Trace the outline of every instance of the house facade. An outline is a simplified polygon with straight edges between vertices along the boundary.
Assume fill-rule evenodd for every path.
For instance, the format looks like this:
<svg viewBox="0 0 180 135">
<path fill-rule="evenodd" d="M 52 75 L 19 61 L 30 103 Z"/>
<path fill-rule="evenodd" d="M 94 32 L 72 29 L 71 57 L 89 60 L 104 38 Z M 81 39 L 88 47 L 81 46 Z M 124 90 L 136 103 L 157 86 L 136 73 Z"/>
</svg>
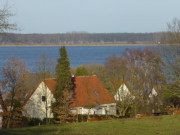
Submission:
<svg viewBox="0 0 180 135">
<path fill-rule="evenodd" d="M 41 81 L 38 85 L 36 89 L 29 95 L 26 102 L 25 102 L 23 114 L 24 116 L 34 118 L 38 118 L 42 119 L 46 118 L 46 114 L 48 118 L 53 118 L 53 114 L 51 108 L 51 104 L 54 100 L 53 95 L 53 91 L 50 90 L 55 89 L 51 87 L 55 86 L 55 80 L 53 79 L 46 79 L 45 81 Z"/>
<path fill-rule="evenodd" d="M 126 85 L 123 83 L 122 83 L 115 94 L 114 97 L 116 101 L 122 101 L 124 97 L 126 97 L 130 95 L 130 92 Z"/>
<path fill-rule="evenodd" d="M 116 104 L 114 98 L 98 79 L 97 76 L 81 76 L 77 77 L 72 77 L 73 88 L 73 92 L 72 103 L 70 107 L 72 113 L 77 114 L 81 114 L 85 115 L 89 114 L 90 115 L 95 114 L 106 115 L 104 114 L 111 115 L 115 115 L 116 113 Z M 55 79 L 47 79 L 45 80 L 40 82 L 34 91 L 30 94 L 28 96 L 27 100 L 24 105 L 24 110 L 23 114 L 27 117 L 45 119 L 47 114 L 48 119 L 53 117 L 51 106 L 51 105 L 55 100 L 53 95 L 56 83 Z"/>
<path fill-rule="evenodd" d="M 135 99 L 135 96 L 132 95 L 127 84 L 124 82 L 120 81 L 120 84 L 118 89 L 115 93 L 114 95 L 114 99 L 117 101 L 121 101 L 120 102 L 124 100 L 122 99 L 129 97 L 127 98 Z"/>
<path fill-rule="evenodd" d="M 148 96 L 152 101 L 153 99 L 153 97 L 157 97 L 158 95 L 157 91 L 156 91 L 154 87 L 150 92 Z"/>
<path fill-rule="evenodd" d="M 157 113 L 161 112 L 161 111 L 163 104 L 158 94 L 158 93 L 154 87 L 153 87 L 151 91 L 149 92 L 148 96 L 149 98 L 147 102 L 148 104 L 151 108 L 152 113 Z"/>
<path fill-rule="evenodd" d="M 71 112 L 73 112 L 75 114 L 89 115 L 87 114 L 92 115 L 96 114 L 99 115 L 115 115 L 116 113 L 116 103 L 113 103 L 109 104 L 103 104 L 94 106 L 90 106 L 89 108 L 89 106 L 75 107 L 71 108 Z"/>
</svg>

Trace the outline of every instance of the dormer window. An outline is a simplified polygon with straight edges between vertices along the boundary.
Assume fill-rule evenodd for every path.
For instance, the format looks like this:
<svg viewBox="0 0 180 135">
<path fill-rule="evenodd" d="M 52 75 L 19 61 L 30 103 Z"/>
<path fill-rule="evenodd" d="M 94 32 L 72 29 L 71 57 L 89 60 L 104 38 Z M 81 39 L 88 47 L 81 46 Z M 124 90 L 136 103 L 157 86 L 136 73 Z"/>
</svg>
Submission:
<svg viewBox="0 0 180 135">
<path fill-rule="evenodd" d="M 42 101 L 45 102 L 46 100 L 46 96 L 42 96 Z"/>
<path fill-rule="evenodd" d="M 23 96 L 26 98 L 29 94 L 30 93 L 27 93 Z"/>
<path fill-rule="evenodd" d="M 95 91 L 93 91 L 94 95 L 97 97 L 98 97 L 98 93 Z"/>
</svg>

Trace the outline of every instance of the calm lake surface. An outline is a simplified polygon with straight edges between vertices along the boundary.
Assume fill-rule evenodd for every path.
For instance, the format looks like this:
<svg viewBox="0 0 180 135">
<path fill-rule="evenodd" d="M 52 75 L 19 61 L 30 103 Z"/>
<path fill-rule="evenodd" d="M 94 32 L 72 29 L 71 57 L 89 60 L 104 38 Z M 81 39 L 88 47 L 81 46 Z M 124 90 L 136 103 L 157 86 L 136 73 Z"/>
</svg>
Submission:
<svg viewBox="0 0 180 135">
<path fill-rule="evenodd" d="M 122 54 L 123 50 L 124 52 L 126 48 L 136 49 L 140 48 L 143 49 L 147 47 L 148 46 L 69 46 L 65 48 L 67 49 L 68 57 L 70 61 L 71 67 L 76 67 L 83 64 L 98 63 L 104 64 L 109 56 L 114 54 L 118 56 Z M 14 56 L 18 57 L 22 60 L 26 62 L 28 70 L 29 68 L 32 73 L 34 71 L 35 63 L 35 62 L 39 56 L 43 53 L 48 54 L 49 57 L 51 57 L 56 60 L 60 57 L 59 55 L 59 51 L 60 47 L 54 47 L 50 46 L 46 47 L 2 47 L 1 45 L 0 50 L 0 69 L 5 65 L 7 58 Z"/>
</svg>

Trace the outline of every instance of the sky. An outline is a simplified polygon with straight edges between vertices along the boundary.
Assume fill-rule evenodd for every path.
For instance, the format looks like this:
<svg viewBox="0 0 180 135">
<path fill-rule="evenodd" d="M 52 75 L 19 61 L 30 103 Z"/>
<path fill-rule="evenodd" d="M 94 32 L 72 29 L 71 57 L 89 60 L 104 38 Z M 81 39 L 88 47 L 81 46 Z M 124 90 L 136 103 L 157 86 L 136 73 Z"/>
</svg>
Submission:
<svg viewBox="0 0 180 135">
<path fill-rule="evenodd" d="M 11 8 L 10 7 L 11 12 L 15 13 L 15 16 L 10 18 L 10 22 L 16 23 L 21 30 L 16 33 L 55 33 L 78 32 L 101 33 L 125 33 L 123 32 L 132 33 L 136 33 L 140 32 L 144 33 L 165 31 L 167 22 L 171 22 L 173 18 L 180 18 L 180 0 L 8 0 L 8 4 Z M 0 0 L 1 7 L 3 4 L 5 0 Z"/>
</svg>

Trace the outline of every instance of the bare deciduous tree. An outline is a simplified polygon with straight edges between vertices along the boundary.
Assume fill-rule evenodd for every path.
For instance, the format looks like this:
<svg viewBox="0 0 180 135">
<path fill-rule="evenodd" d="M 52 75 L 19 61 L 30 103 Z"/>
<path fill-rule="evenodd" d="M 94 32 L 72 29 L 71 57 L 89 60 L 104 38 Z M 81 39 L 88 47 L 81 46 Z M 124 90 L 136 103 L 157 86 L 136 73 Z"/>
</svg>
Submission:
<svg viewBox="0 0 180 135">
<path fill-rule="evenodd" d="M 10 23 L 9 20 L 10 16 L 11 17 L 15 15 L 10 12 L 10 6 L 9 8 L 7 1 L 2 8 L 0 10 L 0 33 L 5 33 L 9 31 L 10 30 L 17 30 L 17 24 L 13 23 Z"/>
<path fill-rule="evenodd" d="M 56 115 L 57 120 L 56 118 L 55 123 L 59 124 L 60 123 L 71 122 L 75 120 L 75 115 L 71 112 L 70 108 L 72 93 L 66 90 L 62 92 L 64 93 L 63 94 L 59 100 L 60 101 L 56 101 L 62 104 L 61 106 L 57 106 L 53 108 L 53 112 L 56 113 L 57 117 Z"/>
<path fill-rule="evenodd" d="M 174 18 L 172 21 L 167 24 L 168 29 L 166 33 L 165 32 L 165 37 L 166 38 L 162 37 L 163 42 L 164 42 L 169 45 L 163 46 L 161 46 L 160 49 L 162 56 L 165 62 L 165 67 L 167 74 L 170 79 L 176 80 L 180 80 L 180 19 Z"/>
<path fill-rule="evenodd" d="M 134 101 L 134 97 L 130 91 L 127 87 L 124 81 L 125 80 L 112 80 L 111 83 L 114 90 L 112 90 L 114 94 L 113 93 L 116 102 L 116 106 L 118 113 L 118 114 L 121 118 L 121 116 L 126 116 L 126 115 L 128 111 L 128 110 L 133 103 Z"/>
<path fill-rule="evenodd" d="M 168 45 L 162 46 L 160 46 L 160 51 L 163 58 L 165 64 L 164 67 L 164 72 L 166 76 L 166 78 L 171 85 L 169 85 L 165 86 L 164 90 L 164 94 L 165 102 L 172 102 L 172 104 L 177 103 L 177 101 L 180 102 L 180 88 L 179 90 L 180 82 L 180 19 L 174 18 L 171 22 L 167 23 L 167 30 L 161 38 L 162 41 Z"/>
<path fill-rule="evenodd" d="M 167 23 L 167 31 L 165 32 L 164 33 L 161 38 L 162 38 L 161 41 L 166 44 L 173 45 L 180 45 L 180 19 L 176 18 L 175 17 L 172 21 Z"/>
<path fill-rule="evenodd" d="M 15 107 L 17 103 L 23 102 L 24 98 L 24 87 L 25 89 L 24 82 L 24 77 L 28 74 L 25 74 L 29 72 L 26 68 L 25 63 L 20 60 L 21 59 L 14 57 L 8 58 L 7 65 L 2 68 L 2 79 L 0 80 L 0 84 L 2 88 L 2 91 L 4 99 L 2 100 L 6 101 L 7 112 L 8 111 L 9 112 L 9 116 L 7 122 L 7 128 L 9 128 L 16 112 L 17 112 L 17 107 Z"/>
<path fill-rule="evenodd" d="M 105 67 L 110 77 L 108 78 L 111 80 L 119 80 L 123 78 L 127 81 L 130 87 L 130 91 L 136 98 L 136 103 L 138 104 L 138 108 L 144 110 L 145 110 L 146 101 L 148 97 L 148 91 L 150 91 L 154 86 L 163 82 L 164 78 L 162 74 L 162 66 L 163 62 L 160 57 L 151 50 L 149 49 L 140 50 L 142 49 L 135 50 L 133 49 L 126 49 L 126 51 L 120 56 L 119 57 L 115 56 L 111 56 L 105 64 Z M 121 86 L 111 86 L 116 88 Z"/>
</svg>

